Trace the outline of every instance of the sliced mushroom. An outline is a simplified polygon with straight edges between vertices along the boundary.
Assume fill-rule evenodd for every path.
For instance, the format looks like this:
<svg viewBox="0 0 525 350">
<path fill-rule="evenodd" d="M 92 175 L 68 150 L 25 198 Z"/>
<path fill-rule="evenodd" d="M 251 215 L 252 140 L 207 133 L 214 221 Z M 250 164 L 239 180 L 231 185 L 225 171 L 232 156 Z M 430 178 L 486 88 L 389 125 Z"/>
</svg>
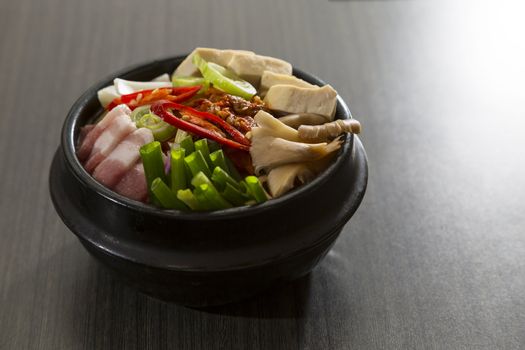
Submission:
<svg viewBox="0 0 525 350">
<path fill-rule="evenodd" d="M 294 164 L 286 164 L 273 169 L 269 173 L 267 177 L 267 183 L 270 193 L 274 198 L 282 195 L 294 188 L 297 179 L 302 185 L 310 181 L 315 177 L 315 173 L 308 167 L 307 163 L 296 163 Z"/>
<path fill-rule="evenodd" d="M 317 114 L 307 113 L 301 113 L 297 114 L 292 114 L 281 117 L 279 119 L 281 122 L 295 129 L 299 128 L 302 125 L 317 125 L 322 124 L 326 121 L 326 117 Z"/>
<path fill-rule="evenodd" d="M 334 138 L 344 133 L 348 133 L 359 134 L 361 130 L 361 125 L 357 120 L 351 119 L 344 120 L 339 120 L 321 125 L 312 126 L 310 125 L 302 125 L 298 128 L 298 132 L 299 136 L 303 141 L 310 142 L 323 142 Z"/>
<path fill-rule="evenodd" d="M 253 137 L 250 149 L 250 153 L 256 173 L 259 174 L 263 171 L 268 171 L 280 165 L 291 163 L 298 163 L 316 160 L 320 159 L 334 152 L 340 148 L 342 141 L 337 139 L 329 143 L 306 144 L 306 143 L 289 141 L 284 139 L 271 136 L 264 136 L 262 137 Z"/>
<path fill-rule="evenodd" d="M 254 117 L 255 122 L 257 123 L 257 127 L 251 129 L 251 133 L 252 137 L 259 138 L 257 137 L 271 136 L 285 139 L 291 141 L 301 141 L 298 134 L 298 131 L 288 126 L 283 123 L 278 119 L 274 117 L 270 114 L 266 112 L 261 110 Z"/>
</svg>

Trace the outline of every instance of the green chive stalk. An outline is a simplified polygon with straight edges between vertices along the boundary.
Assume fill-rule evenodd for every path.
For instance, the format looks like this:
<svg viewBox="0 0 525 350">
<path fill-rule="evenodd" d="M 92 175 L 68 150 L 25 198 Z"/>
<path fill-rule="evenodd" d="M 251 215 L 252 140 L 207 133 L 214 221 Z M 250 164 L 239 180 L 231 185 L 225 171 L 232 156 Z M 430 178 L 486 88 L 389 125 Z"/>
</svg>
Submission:
<svg viewBox="0 0 525 350">
<path fill-rule="evenodd" d="M 196 141 L 195 140 L 194 146 L 196 151 L 200 151 L 205 159 L 208 166 L 211 170 L 213 167 L 213 165 L 210 159 L 210 153 L 207 141 L 207 139 L 200 139 Z"/>
<path fill-rule="evenodd" d="M 156 178 L 160 178 L 164 182 L 166 182 L 166 175 L 164 171 L 164 162 L 162 156 L 162 151 L 160 142 L 156 141 L 143 145 L 140 149 L 139 152 L 142 159 L 148 189 L 151 196 L 152 202 L 157 205 L 160 204 L 151 190 L 152 183 Z"/>
<path fill-rule="evenodd" d="M 177 197 L 164 182 L 161 178 L 156 178 L 152 183 L 151 187 L 151 191 L 154 195 L 163 208 L 170 209 L 187 210 L 188 208 L 184 203 L 177 198 Z"/>
<path fill-rule="evenodd" d="M 180 200 L 187 206 L 192 210 L 196 211 L 203 210 L 203 209 L 198 200 L 190 189 L 186 189 L 182 190 L 178 190 L 177 193 L 177 198 Z"/>
<path fill-rule="evenodd" d="M 171 150 L 170 155 L 171 167 L 170 171 L 171 179 L 171 188 L 174 193 L 177 193 L 177 191 L 187 188 L 188 184 L 186 173 L 186 165 L 184 160 L 185 156 L 185 152 L 184 148 L 180 148 Z"/>
<path fill-rule="evenodd" d="M 186 154 L 189 155 L 195 151 L 194 143 L 193 142 L 192 137 L 188 135 L 188 136 L 182 139 L 179 144 L 181 148 L 185 149 Z"/>
<path fill-rule="evenodd" d="M 233 187 L 240 190 L 240 186 L 238 182 L 234 179 L 225 171 L 220 167 L 216 166 L 213 171 L 211 179 L 214 184 L 221 190 L 225 189 L 227 183 L 228 183 Z"/>
<path fill-rule="evenodd" d="M 213 210 L 217 210 L 230 208 L 233 206 L 229 202 L 224 199 L 217 191 L 217 190 L 208 184 L 202 184 L 195 188 L 195 193 L 202 193 L 206 201 L 206 204 Z"/>
<path fill-rule="evenodd" d="M 207 211 L 214 210 L 213 206 L 212 205 L 206 197 L 204 193 L 205 192 L 200 189 L 196 188 L 193 192 L 193 194 L 198 203 L 200 209 L 199 210 L 203 211 Z"/>
<path fill-rule="evenodd" d="M 219 150 L 215 151 L 210 154 L 210 158 L 214 168 L 216 167 L 220 167 L 221 168 L 225 171 L 229 173 L 230 171 L 225 159 L 226 158 L 222 150 Z"/>
<path fill-rule="evenodd" d="M 252 195 L 257 203 L 262 203 L 268 200 L 268 198 L 262 186 L 257 177 L 253 176 L 246 176 L 245 181 L 249 191 Z"/>
<path fill-rule="evenodd" d="M 241 206 L 245 205 L 248 200 L 250 200 L 250 197 L 244 194 L 227 182 L 225 188 L 221 193 L 221 195 L 229 202 L 236 206 Z"/>
<path fill-rule="evenodd" d="M 185 162 L 188 166 L 192 174 L 192 176 L 196 176 L 199 172 L 203 172 L 206 176 L 210 177 L 211 173 L 210 168 L 209 168 L 201 151 L 195 151 L 189 155 L 184 158 Z"/>
</svg>

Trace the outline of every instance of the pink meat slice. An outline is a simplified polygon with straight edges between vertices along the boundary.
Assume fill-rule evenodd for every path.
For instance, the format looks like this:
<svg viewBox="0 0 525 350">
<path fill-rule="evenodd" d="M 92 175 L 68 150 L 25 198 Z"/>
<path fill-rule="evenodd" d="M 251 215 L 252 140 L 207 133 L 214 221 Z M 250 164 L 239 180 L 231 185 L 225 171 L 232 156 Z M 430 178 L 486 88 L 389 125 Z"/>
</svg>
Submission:
<svg viewBox="0 0 525 350">
<path fill-rule="evenodd" d="M 115 186 L 114 191 L 128 198 L 139 201 L 144 202 L 147 200 L 148 192 L 146 180 L 143 165 L 141 161 L 138 161 L 124 176 L 119 183 Z"/>
<path fill-rule="evenodd" d="M 126 173 L 130 170 L 140 157 L 139 150 L 142 145 L 153 141 L 153 136 L 151 130 L 144 128 L 140 128 L 130 134 L 121 142 L 117 146 L 109 155 L 109 156 L 98 165 L 93 173 L 94 178 L 107 187 L 112 189 L 119 183 Z"/>
<path fill-rule="evenodd" d="M 131 120 L 129 116 L 125 114 L 122 114 L 115 117 L 112 121 L 110 125 L 105 128 L 93 145 L 91 154 L 83 167 L 90 173 L 104 160 L 123 139 L 137 129 L 135 125 Z"/>
<path fill-rule="evenodd" d="M 90 124 L 83 126 L 80 130 L 78 139 L 78 143 L 79 145 L 82 144 L 86 136 L 92 131 L 95 126 L 95 124 Z"/>
<path fill-rule="evenodd" d="M 95 126 L 85 137 L 81 143 L 79 148 L 77 151 L 77 156 L 81 162 L 84 162 L 90 155 L 95 142 L 106 128 L 112 123 L 113 119 L 119 115 L 125 114 L 129 116 L 131 114 L 131 110 L 126 105 L 122 104 L 117 106 L 107 113 L 105 117 L 95 125 Z"/>
</svg>

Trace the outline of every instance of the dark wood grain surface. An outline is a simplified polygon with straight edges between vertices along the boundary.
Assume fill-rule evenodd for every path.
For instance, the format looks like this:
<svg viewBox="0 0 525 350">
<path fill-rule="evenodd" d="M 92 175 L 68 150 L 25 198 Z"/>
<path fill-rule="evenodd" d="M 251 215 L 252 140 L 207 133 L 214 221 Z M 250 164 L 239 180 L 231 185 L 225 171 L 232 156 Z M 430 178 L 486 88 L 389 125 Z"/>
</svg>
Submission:
<svg viewBox="0 0 525 350">
<path fill-rule="evenodd" d="M 524 6 L 518 2 L 364 1 L 174 1 L 164 0 L 138 1 L 0 0 L 0 349 L 496 349 L 525 349 L 525 88 Z M 94 82 L 116 70 L 146 60 L 189 52 L 195 46 L 248 49 L 285 59 L 331 83 L 350 104 L 353 114 L 365 126 L 362 138 L 369 157 L 370 179 L 364 202 L 324 261 L 306 278 L 247 302 L 208 310 L 191 309 L 150 299 L 116 281 L 86 253 L 55 213 L 48 195 L 48 170 L 66 112 L 77 97 Z"/>
</svg>

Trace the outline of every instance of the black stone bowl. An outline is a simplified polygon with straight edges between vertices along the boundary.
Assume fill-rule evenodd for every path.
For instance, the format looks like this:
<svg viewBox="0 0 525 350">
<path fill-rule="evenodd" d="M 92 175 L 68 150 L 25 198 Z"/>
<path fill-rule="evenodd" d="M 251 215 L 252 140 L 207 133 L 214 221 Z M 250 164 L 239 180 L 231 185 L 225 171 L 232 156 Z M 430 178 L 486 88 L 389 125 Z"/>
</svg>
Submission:
<svg viewBox="0 0 525 350">
<path fill-rule="evenodd" d="M 171 73 L 185 57 L 181 56 L 151 62 L 119 72 L 93 86 L 74 103 L 64 122 L 60 146 L 55 154 L 50 171 L 50 190 L 53 203 L 62 220 L 92 255 L 116 273 L 119 277 L 143 292 L 154 297 L 187 305 L 198 306 L 223 304 L 249 297 L 277 284 L 295 279 L 308 273 L 326 254 L 363 199 L 367 183 L 367 159 L 362 144 L 356 136 L 347 136 L 338 156 L 328 169 L 312 182 L 281 197 L 256 206 L 235 208 L 207 213 L 190 213 L 162 210 L 120 196 L 95 181 L 82 167 L 75 154 L 75 146 L 80 127 L 92 121 L 102 110 L 97 98 L 97 90 L 111 84 L 115 77 L 133 80 L 149 80 L 163 73 Z M 338 98 L 336 118 L 346 119 L 351 117 L 349 109 L 342 99 Z M 314 84 L 324 84 L 320 79 L 294 68 L 294 75 Z"/>
</svg>

